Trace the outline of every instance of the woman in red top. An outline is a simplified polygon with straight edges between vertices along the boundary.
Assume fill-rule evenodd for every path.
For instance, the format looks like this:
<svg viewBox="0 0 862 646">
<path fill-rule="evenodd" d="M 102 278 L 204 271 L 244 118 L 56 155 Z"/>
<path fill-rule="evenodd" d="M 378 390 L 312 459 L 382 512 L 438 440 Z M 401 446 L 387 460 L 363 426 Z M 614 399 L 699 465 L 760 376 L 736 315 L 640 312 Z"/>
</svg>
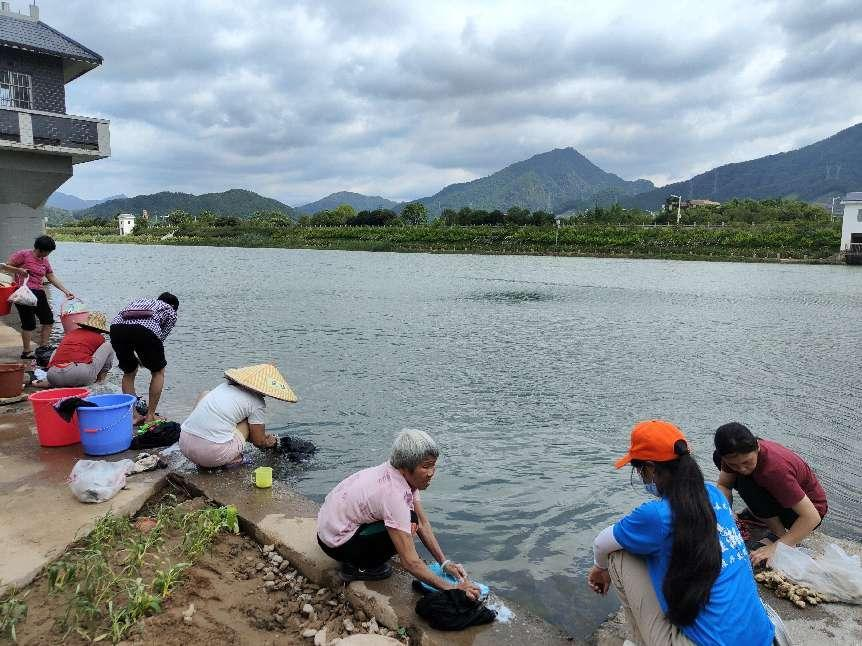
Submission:
<svg viewBox="0 0 862 646">
<path fill-rule="evenodd" d="M 34 355 L 31 349 L 32 335 L 36 328 L 37 318 L 42 327 L 40 333 L 40 345 L 44 346 L 48 344 L 54 320 L 52 310 L 43 285 L 44 280 L 55 286 L 69 298 L 74 298 L 74 294 L 65 288 L 53 272 L 48 256 L 56 247 L 56 242 L 49 236 L 43 235 L 36 238 L 33 249 L 23 249 L 12 254 L 6 263 L 0 263 L 0 269 L 17 274 L 21 279 L 18 284 L 26 283 L 37 299 L 35 307 L 15 303 L 21 320 L 21 332 L 23 349 L 21 359 L 32 359 Z"/>
<path fill-rule="evenodd" d="M 826 495 L 813 470 L 800 456 L 778 443 L 755 437 L 745 425 L 734 422 L 718 427 L 714 439 L 714 461 L 720 470 L 718 485 L 730 502 L 732 498 L 732 489 L 736 488 L 752 515 L 763 521 L 782 543 L 795 547 L 819 526 L 828 509 Z M 771 558 L 775 554 L 776 544 L 772 543 L 751 552 L 752 564 L 757 565 Z"/>
<path fill-rule="evenodd" d="M 66 334 L 49 362 L 46 380 L 34 382 L 33 386 L 42 388 L 61 387 L 81 387 L 104 381 L 113 363 L 114 355 L 111 345 L 103 335 L 109 333 L 105 315 L 100 312 L 92 312 L 84 323 L 80 323 L 78 328 Z"/>
</svg>

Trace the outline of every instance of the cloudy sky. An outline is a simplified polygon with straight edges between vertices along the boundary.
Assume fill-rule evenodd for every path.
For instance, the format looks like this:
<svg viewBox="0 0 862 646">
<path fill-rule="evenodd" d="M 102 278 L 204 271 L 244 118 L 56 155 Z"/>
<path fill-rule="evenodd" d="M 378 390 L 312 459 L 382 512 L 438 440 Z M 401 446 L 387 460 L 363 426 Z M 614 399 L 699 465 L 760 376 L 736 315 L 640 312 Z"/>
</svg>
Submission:
<svg viewBox="0 0 862 646">
<path fill-rule="evenodd" d="M 42 20 L 102 54 L 106 64 L 67 86 L 69 112 L 111 118 L 113 158 L 76 167 L 75 176 L 61 190 L 87 198 L 174 190 L 202 193 L 242 186 L 296 206 L 342 189 L 406 200 L 432 194 L 446 184 L 484 176 L 513 162 L 556 147 L 574 146 L 598 165 L 627 179 L 648 178 L 661 185 L 722 164 L 795 148 L 862 121 L 862 17 L 857 0 L 724 1 L 616 0 L 420 2 L 409 0 L 250 0 L 230 2 L 218 0 L 39 0 Z M 13 8 L 26 12 L 26 0 L 12 0 Z"/>
</svg>

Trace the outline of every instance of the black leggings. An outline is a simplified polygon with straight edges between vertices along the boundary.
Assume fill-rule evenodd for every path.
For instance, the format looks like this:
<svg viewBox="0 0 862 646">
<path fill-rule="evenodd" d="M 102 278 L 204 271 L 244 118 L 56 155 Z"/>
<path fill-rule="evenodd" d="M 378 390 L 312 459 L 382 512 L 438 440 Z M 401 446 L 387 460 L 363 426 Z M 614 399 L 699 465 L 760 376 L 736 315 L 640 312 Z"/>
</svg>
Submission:
<svg viewBox="0 0 862 646">
<path fill-rule="evenodd" d="M 785 528 L 790 528 L 797 519 L 799 515 L 791 509 L 784 507 L 766 490 L 759 485 L 750 477 L 737 474 L 734 486 L 749 509 L 756 517 L 763 519 L 778 517 Z"/>
<path fill-rule="evenodd" d="M 318 536 L 317 541 L 323 551 L 334 560 L 347 563 L 361 569 L 370 569 L 378 567 L 387 561 L 397 553 L 383 520 L 373 523 L 361 525 L 350 539 L 338 547 L 328 547 Z M 415 512 L 411 511 L 411 523 L 418 523 L 418 517 Z"/>
<path fill-rule="evenodd" d="M 54 319 L 50 304 L 44 289 L 31 289 L 32 293 L 37 297 L 37 304 L 34 306 L 29 306 L 16 303 L 16 308 L 19 314 L 23 331 L 35 331 L 37 318 L 40 324 L 44 326 L 48 326 L 53 325 Z"/>
</svg>

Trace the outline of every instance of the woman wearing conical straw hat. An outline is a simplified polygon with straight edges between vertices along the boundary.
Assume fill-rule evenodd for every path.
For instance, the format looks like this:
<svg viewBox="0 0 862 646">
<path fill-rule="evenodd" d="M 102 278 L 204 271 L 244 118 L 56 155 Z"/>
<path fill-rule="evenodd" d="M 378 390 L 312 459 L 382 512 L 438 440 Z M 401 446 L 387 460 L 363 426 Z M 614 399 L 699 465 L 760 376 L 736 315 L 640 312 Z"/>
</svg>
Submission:
<svg viewBox="0 0 862 646">
<path fill-rule="evenodd" d="M 90 313 L 85 322 L 78 324 L 78 328 L 66 333 L 48 363 L 47 375 L 44 380 L 32 382 L 32 386 L 40 388 L 80 387 L 103 382 L 113 364 L 114 354 L 111 344 L 104 337 L 109 331 L 105 314 L 95 311 Z"/>
<path fill-rule="evenodd" d="M 243 463 L 243 449 L 247 440 L 259 448 L 275 448 L 278 442 L 278 437 L 265 433 L 266 411 L 265 396 L 292 403 L 299 400 L 275 365 L 259 364 L 225 371 L 226 382 L 201 396 L 189 417 L 182 423 L 179 443 L 182 454 L 198 466 L 209 468 L 237 465 Z"/>
</svg>

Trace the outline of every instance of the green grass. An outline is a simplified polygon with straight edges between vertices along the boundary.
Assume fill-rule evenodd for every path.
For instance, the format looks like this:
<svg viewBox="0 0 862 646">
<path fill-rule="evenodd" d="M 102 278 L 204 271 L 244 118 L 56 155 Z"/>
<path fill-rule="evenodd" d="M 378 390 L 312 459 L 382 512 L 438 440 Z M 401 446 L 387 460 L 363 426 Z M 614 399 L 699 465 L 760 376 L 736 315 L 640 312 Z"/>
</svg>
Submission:
<svg viewBox="0 0 862 646">
<path fill-rule="evenodd" d="M 21 594 L 16 590 L 11 590 L 0 602 L 0 638 L 9 638 L 13 641 L 17 641 L 16 625 L 25 619 L 28 611 L 28 607 L 24 600 L 28 593 Z"/>
<path fill-rule="evenodd" d="M 46 570 L 50 593 L 62 597 L 64 612 L 57 620 L 58 631 L 65 637 L 73 632 L 88 641 L 121 641 L 141 618 L 161 612 L 164 600 L 169 597 L 195 559 L 200 556 L 210 547 L 220 531 L 238 532 L 237 514 L 234 507 L 209 507 L 187 512 L 176 507 L 176 500 L 168 495 L 168 502 L 161 504 L 154 513 L 155 526 L 147 533 L 136 530 L 128 518 L 108 514 L 100 519 L 91 533 Z M 18 598 L 10 595 L 2 603 L 2 630 L 14 632 L 14 625 L 23 617 Z"/>
</svg>

